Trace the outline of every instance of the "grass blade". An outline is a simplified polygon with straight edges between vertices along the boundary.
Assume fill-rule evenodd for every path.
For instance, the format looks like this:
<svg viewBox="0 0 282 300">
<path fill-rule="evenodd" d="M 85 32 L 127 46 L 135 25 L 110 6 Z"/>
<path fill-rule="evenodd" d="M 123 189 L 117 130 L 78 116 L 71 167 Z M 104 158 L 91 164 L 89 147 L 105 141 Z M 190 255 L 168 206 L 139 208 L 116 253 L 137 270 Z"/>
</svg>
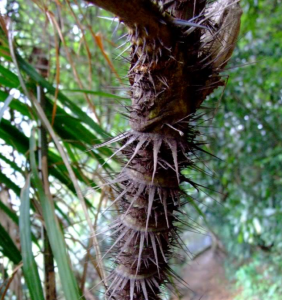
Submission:
<svg viewBox="0 0 282 300">
<path fill-rule="evenodd" d="M 18 225 L 19 223 L 19 218 L 15 212 L 13 211 L 1 201 L 1 198 L 0 201 L 0 211 L 4 212 L 14 223 Z"/>
<path fill-rule="evenodd" d="M 19 218 L 16 213 L 3 203 L 0 198 L 0 211 L 4 212 L 18 227 L 19 225 Z M 39 248 L 39 245 L 37 237 L 32 233 L 32 240 Z"/>
<path fill-rule="evenodd" d="M 15 194 L 19 196 L 20 194 L 20 188 L 10 179 L 4 174 L 0 171 L 0 182 L 4 184 L 5 184 L 6 187 L 12 189 L 15 193 Z"/>
<path fill-rule="evenodd" d="M 5 256 L 10 259 L 13 263 L 18 264 L 20 263 L 22 259 L 20 251 L 18 249 L 11 238 L 9 234 L 1 224 L 0 222 L 0 250 L 3 254 Z"/>
<path fill-rule="evenodd" d="M 23 263 L 23 269 L 26 282 L 29 289 L 31 300 L 44 300 L 44 296 L 36 263 L 33 255 L 32 248 L 31 234 L 30 213 L 30 200 L 29 196 L 30 184 L 30 176 L 27 176 L 26 183 L 21 192 L 21 196 L 20 215 L 19 220 L 20 236 L 21 248 Z"/>
<path fill-rule="evenodd" d="M 121 99 L 119 100 L 125 99 L 129 99 L 125 97 L 122 97 L 112 94 L 101 91 L 97 91 L 81 89 L 64 89 L 61 91 L 72 92 L 70 93 L 79 92 L 89 94 L 95 95 L 108 98 Z"/>
<path fill-rule="evenodd" d="M 0 66 L 0 74 L 7 80 L 8 80 L 14 84 L 14 85 L 19 87 L 20 86 L 20 82 L 17 75 L 12 72 L 8 69 L 4 67 L 1 64 Z"/>
<path fill-rule="evenodd" d="M 12 161 L 4 156 L 5 155 L 0 154 L 0 160 L 2 160 L 6 163 L 9 164 L 12 169 L 19 172 L 19 173 L 23 173 L 22 169 L 19 167 L 18 166 L 14 161 Z"/>
<path fill-rule="evenodd" d="M 42 212 L 45 223 L 46 229 L 55 259 L 57 263 L 59 273 L 64 293 L 66 300 L 76 300 L 80 299 L 78 287 L 73 273 L 70 266 L 69 259 L 63 235 L 60 229 L 58 221 L 54 211 L 54 206 L 52 201 L 45 195 L 43 187 L 37 169 L 35 157 L 35 146 L 34 131 L 30 139 L 30 160 L 32 172 L 32 181 L 34 186 L 37 190 L 40 202 L 42 208 Z"/>
</svg>

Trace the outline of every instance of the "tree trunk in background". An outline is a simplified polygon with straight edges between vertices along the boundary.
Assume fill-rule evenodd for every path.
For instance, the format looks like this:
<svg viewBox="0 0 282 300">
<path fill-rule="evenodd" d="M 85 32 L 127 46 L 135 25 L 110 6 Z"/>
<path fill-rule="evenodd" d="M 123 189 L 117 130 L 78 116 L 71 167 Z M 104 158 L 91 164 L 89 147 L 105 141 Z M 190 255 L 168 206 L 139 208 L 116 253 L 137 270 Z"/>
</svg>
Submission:
<svg viewBox="0 0 282 300">
<path fill-rule="evenodd" d="M 211 4 L 204 0 L 148 1 L 108 1 L 92 0 L 91 2 L 111 11 L 118 16 L 129 28 L 128 38 L 132 45 L 131 51 L 129 76 L 132 104 L 130 110 L 130 118 L 131 130 L 106 143 L 122 141 L 122 145 L 117 152 L 122 152 L 126 160 L 122 171 L 111 184 L 117 192 L 117 198 L 112 200 L 119 203 L 121 214 L 111 227 L 115 241 L 109 251 L 113 255 L 116 267 L 109 276 L 109 286 L 106 294 L 109 299 L 123 300 L 160 299 L 161 285 L 171 286 L 173 278 L 177 278 L 168 264 L 175 247 L 182 247 L 178 231 L 181 204 L 189 201 L 187 196 L 181 198 L 182 192 L 179 185 L 183 182 L 187 182 L 197 189 L 197 184 L 180 173 L 183 168 L 196 169 L 197 151 L 201 151 L 201 142 L 197 140 L 199 133 L 196 126 L 199 118 L 195 113 L 207 96 L 216 88 L 225 84 L 221 78 L 220 73 L 230 57 L 239 31 L 241 11 L 238 2 L 234 0 L 221 1 Z"/>
</svg>

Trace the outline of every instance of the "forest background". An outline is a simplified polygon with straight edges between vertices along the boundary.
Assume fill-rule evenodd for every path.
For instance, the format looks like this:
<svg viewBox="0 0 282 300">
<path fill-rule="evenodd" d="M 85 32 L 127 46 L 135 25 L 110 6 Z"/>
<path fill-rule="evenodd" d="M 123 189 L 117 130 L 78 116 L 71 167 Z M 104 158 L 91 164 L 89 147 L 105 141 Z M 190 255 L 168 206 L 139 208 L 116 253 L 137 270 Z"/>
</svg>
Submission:
<svg viewBox="0 0 282 300">
<path fill-rule="evenodd" d="M 0 281 L 0 299 L 44 299 L 40 281 L 44 282 L 44 260 L 47 256 L 42 248 L 50 243 L 55 263 L 57 293 L 60 299 L 78 299 L 82 293 L 86 299 L 99 299 L 103 297 L 103 288 L 97 287 L 104 270 L 108 271 L 111 265 L 109 261 L 101 262 L 101 257 L 111 242 L 98 236 L 99 248 L 94 233 L 101 233 L 113 216 L 111 209 L 105 211 L 111 200 L 111 191 L 105 186 L 98 189 L 119 167 L 117 159 L 107 160 L 113 149 L 105 147 L 95 150 L 93 146 L 129 128 L 125 110 L 130 103 L 127 92 L 128 86 L 126 75 L 128 67 L 126 59 L 129 50 L 124 35 L 128 32 L 109 13 L 80 1 L 1 1 L 0 56 Z M 194 197 L 195 201 L 187 208 L 187 212 L 203 232 L 212 232 L 221 240 L 228 254 L 226 261 L 227 273 L 235 288 L 240 288 L 241 292 L 236 299 L 281 299 L 282 264 L 281 259 L 282 237 L 280 227 L 282 216 L 281 120 L 282 106 L 282 25 L 281 21 L 282 7 L 280 0 L 242 0 L 243 11 L 241 31 L 236 50 L 226 70 L 226 88 L 217 91 L 205 101 L 203 110 L 202 139 L 207 142 L 205 149 L 218 158 L 203 156 L 205 173 L 190 174 L 204 187 Z M 191 242 L 183 232 L 183 238 L 188 247 Z M 176 261 L 175 268 L 181 269 Z M 43 159 L 47 156 L 48 164 Z"/>
</svg>

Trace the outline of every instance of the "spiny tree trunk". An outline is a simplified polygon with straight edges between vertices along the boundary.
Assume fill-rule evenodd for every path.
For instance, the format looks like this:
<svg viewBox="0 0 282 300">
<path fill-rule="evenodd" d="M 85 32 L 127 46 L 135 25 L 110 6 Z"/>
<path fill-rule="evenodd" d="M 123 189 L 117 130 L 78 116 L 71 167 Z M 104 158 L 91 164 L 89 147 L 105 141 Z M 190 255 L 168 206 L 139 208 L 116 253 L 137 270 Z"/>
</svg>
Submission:
<svg viewBox="0 0 282 300">
<path fill-rule="evenodd" d="M 177 277 L 170 268 L 168 263 L 175 248 L 181 245 L 177 228 L 179 223 L 180 206 L 182 205 L 180 183 L 187 182 L 197 189 L 197 184 L 180 173 L 183 168 L 195 168 L 196 152 L 201 150 L 201 142 L 197 141 L 198 134 L 196 124 L 199 117 L 195 113 L 207 96 L 216 88 L 225 84 L 220 74 L 232 53 L 239 29 L 241 11 L 237 0 L 223 0 L 212 4 L 205 0 L 143 1 L 113 1 L 91 0 L 91 2 L 111 11 L 118 16 L 129 28 L 128 38 L 132 45 L 131 49 L 129 77 L 132 103 L 130 111 L 131 130 L 106 143 L 121 142 L 122 145 L 117 152 L 121 152 L 126 159 L 122 171 L 111 184 L 118 194 L 114 201 L 119 204 L 121 215 L 112 225 L 111 229 L 115 238 L 112 246 L 109 250 L 114 256 L 116 267 L 110 275 L 107 293 L 108 299 L 124 300 L 143 299 L 160 299 L 162 284 L 170 285 L 172 279 Z"/>
</svg>

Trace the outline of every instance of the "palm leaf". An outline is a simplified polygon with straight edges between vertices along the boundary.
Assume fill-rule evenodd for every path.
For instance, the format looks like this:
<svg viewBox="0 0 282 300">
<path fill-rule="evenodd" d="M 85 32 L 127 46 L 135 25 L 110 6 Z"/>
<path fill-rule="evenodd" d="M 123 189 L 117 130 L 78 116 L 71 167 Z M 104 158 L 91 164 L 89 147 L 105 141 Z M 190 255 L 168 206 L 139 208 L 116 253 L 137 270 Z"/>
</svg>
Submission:
<svg viewBox="0 0 282 300">
<path fill-rule="evenodd" d="M 34 257 L 32 250 L 31 230 L 30 217 L 30 200 L 29 196 L 30 190 L 30 176 L 28 176 L 26 180 L 26 184 L 22 190 L 21 195 L 20 216 L 19 220 L 20 234 L 21 248 L 23 263 L 23 269 L 26 282 L 29 289 L 30 295 L 32 300 L 44 300 L 44 296 L 38 272 L 38 269 Z"/>
<path fill-rule="evenodd" d="M 0 222 L 0 249 L 4 256 L 5 256 L 11 260 L 14 264 L 18 264 L 20 263 L 22 259 L 21 254 L 17 247 L 14 243 L 9 234 L 1 224 Z"/>
<path fill-rule="evenodd" d="M 34 134 L 32 134 L 30 140 L 30 160 L 32 172 L 32 182 L 37 191 L 42 210 L 44 220 L 47 233 L 54 256 L 58 266 L 58 270 L 62 284 L 63 291 L 65 296 L 67 300 L 76 300 L 80 298 L 78 287 L 73 273 L 70 266 L 70 263 L 63 235 L 58 222 L 54 209 L 54 205 L 52 201 L 45 195 L 43 187 L 37 169 L 35 157 L 35 143 Z"/>
</svg>

